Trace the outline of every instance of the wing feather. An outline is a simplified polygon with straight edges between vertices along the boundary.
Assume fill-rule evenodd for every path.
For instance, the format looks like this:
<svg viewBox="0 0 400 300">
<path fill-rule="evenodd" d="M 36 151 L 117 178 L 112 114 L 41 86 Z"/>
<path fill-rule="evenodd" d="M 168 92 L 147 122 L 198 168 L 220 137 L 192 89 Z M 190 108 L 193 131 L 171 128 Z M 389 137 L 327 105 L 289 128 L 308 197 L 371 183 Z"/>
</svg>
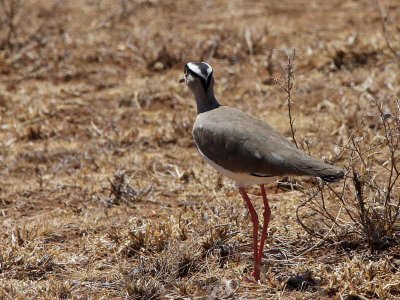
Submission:
<svg viewBox="0 0 400 300">
<path fill-rule="evenodd" d="M 328 181 L 333 181 L 340 177 L 343 177 L 343 171 L 339 168 L 319 161 L 313 158 L 304 152 L 298 149 L 283 136 L 266 123 L 256 119 L 238 110 L 224 106 L 212 110 L 198 115 L 193 131 L 193 136 L 197 146 L 201 151 L 205 155 L 214 162 L 224 168 L 234 172 L 239 172 L 251 174 L 264 174 L 270 176 L 295 175 L 308 175 L 324 178 Z"/>
</svg>

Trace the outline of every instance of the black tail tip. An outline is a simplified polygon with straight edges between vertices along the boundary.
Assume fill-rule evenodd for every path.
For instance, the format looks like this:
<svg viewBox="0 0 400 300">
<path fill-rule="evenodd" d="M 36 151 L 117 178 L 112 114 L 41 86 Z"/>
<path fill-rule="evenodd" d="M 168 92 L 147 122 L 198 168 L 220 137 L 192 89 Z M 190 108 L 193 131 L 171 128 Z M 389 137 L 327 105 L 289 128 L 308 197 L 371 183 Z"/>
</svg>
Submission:
<svg viewBox="0 0 400 300">
<path fill-rule="evenodd" d="M 344 172 L 342 169 L 335 174 L 331 174 L 324 176 L 319 177 L 324 181 L 329 183 L 333 182 L 337 182 L 344 178 Z"/>
</svg>

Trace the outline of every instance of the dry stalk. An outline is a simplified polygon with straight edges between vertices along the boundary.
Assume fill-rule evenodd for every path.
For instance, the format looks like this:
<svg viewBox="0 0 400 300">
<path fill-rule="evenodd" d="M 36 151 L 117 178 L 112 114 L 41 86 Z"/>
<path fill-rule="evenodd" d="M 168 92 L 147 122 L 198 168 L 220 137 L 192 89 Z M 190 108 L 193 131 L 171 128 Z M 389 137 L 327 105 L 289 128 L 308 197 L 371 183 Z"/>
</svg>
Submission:
<svg viewBox="0 0 400 300">
<path fill-rule="evenodd" d="M 21 8 L 21 4 L 19 0 L 0 0 L 0 7 L 3 12 L 0 18 L 0 24 L 2 28 L 6 33 L 4 37 L 0 42 L 0 49 L 4 49 L 11 46 L 11 41 L 14 37 L 16 33 L 16 18 L 18 13 Z"/>
<path fill-rule="evenodd" d="M 23 21 L 20 17 L 21 11 L 29 9 L 19 0 L 0 0 L 0 25 L 4 28 L 6 33 L 0 41 L 0 49 L 10 49 L 13 51 L 25 50 L 25 48 L 32 44 L 41 45 L 47 35 L 46 29 L 49 24 L 48 18 L 42 21 L 40 25 L 27 36 L 22 32 L 26 30 L 23 26 Z M 62 2 L 61 0 L 57 0 L 48 11 L 43 13 L 52 14 L 58 9 Z"/>
<path fill-rule="evenodd" d="M 296 56 L 295 48 L 292 53 L 286 52 L 287 58 L 287 63 L 286 68 L 282 67 L 284 71 L 285 75 L 284 79 L 282 80 L 275 79 L 275 83 L 284 90 L 287 95 L 287 102 L 289 122 L 290 127 L 291 131 L 291 136 L 293 141 L 297 148 L 299 148 L 297 141 L 295 137 L 294 119 L 292 115 L 292 103 L 293 105 L 292 96 L 292 91 L 294 84 L 294 63 Z"/>
<path fill-rule="evenodd" d="M 366 243 L 371 252 L 387 248 L 396 243 L 396 237 L 398 233 L 395 228 L 400 219 L 400 190 L 399 186 L 400 168 L 398 159 L 400 140 L 400 109 L 394 114 L 386 113 L 383 109 L 382 104 L 376 100 L 371 101 L 378 114 L 380 123 L 378 127 L 377 137 L 381 136 L 385 140 L 376 144 L 368 143 L 366 129 L 360 128 L 351 134 L 349 138 L 349 144 L 343 147 L 343 153 L 348 155 L 347 174 L 353 174 L 345 177 L 340 188 L 329 187 L 325 189 L 318 183 L 317 187 L 303 190 L 308 199 L 298 207 L 297 214 L 300 225 L 312 236 L 325 241 L 335 242 Z M 306 225 L 305 216 L 298 213 L 304 208 L 315 213 L 319 222 L 312 225 Z M 335 217 L 337 208 L 335 203 L 339 203 L 344 212 L 342 217 Z M 380 162 L 385 157 L 383 164 Z M 321 225 L 317 229 L 316 224 Z"/>
<path fill-rule="evenodd" d="M 380 21 L 382 29 L 383 36 L 387 47 L 399 63 L 400 61 L 400 52 L 397 51 L 394 47 L 391 40 L 391 35 L 387 27 L 388 21 L 388 14 L 387 10 L 385 11 L 383 7 L 380 5 L 379 0 L 376 0 L 376 5 L 377 5 L 380 16 Z"/>
<path fill-rule="evenodd" d="M 65 40 L 65 25 L 60 18 L 55 17 L 63 3 L 61 0 L 53 1 L 51 7 L 38 7 L 33 11 L 29 1 L 11 0 L 0 0 L 0 50 L 4 55 L 4 65 L 8 71 L 12 70 L 17 72 L 21 76 L 13 81 L 14 83 L 31 78 L 39 78 L 46 74 L 53 72 L 57 72 L 68 56 Z M 37 25 L 31 27 L 29 22 L 23 22 L 27 16 L 38 19 L 36 21 Z"/>
</svg>

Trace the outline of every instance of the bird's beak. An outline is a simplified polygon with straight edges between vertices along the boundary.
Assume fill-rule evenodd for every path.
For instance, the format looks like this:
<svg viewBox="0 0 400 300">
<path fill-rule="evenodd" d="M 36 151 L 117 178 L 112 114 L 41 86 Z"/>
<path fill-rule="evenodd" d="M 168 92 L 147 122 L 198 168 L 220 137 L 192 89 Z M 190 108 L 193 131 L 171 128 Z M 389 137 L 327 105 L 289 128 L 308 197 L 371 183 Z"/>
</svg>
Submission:
<svg viewBox="0 0 400 300">
<path fill-rule="evenodd" d="M 185 78 L 184 77 L 180 79 L 179 82 L 180 83 L 184 83 L 185 82 Z"/>
</svg>

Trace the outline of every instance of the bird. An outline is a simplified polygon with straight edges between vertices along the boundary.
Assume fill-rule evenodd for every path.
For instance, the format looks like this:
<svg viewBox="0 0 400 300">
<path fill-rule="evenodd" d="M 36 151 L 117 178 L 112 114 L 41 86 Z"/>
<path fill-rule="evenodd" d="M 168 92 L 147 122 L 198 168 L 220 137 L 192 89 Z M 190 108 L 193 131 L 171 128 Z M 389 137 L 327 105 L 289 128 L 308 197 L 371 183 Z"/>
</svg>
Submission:
<svg viewBox="0 0 400 300">
<path fill-rule="evenodd" d="M 198 151 L 203 159 L 220 173 L 235 181 L 241 195 L 249 211 L 253 227 L 253 245 L 254 269 L 252 273 L 255 281 L 259 281 L 262 264 L 263 249 L 268 235 L 267 231 L 271 215 L 267 193 L 264 185 L 273 181 L 279 176 L 307 176 L 318 177 L 326 182 L 336 182 L 344 177 L 344 171 L 339 167 L 319 161 L 298 148 L 285 137 L 268 124 L 235 108 L 219 104 L 214 93 L 214 79 L 212 66 L 205 62 L 188 62 L 184 67 L 184 77 L 178 82 L 184 82 L 193 93 L 196 102 L 197 116 L 193 126 L 192 135 Z M 246 191 L 246 186 L 259 184 L 264 206 L 262 232 L 258 241 L 259 217 Z"/>
</svg>

